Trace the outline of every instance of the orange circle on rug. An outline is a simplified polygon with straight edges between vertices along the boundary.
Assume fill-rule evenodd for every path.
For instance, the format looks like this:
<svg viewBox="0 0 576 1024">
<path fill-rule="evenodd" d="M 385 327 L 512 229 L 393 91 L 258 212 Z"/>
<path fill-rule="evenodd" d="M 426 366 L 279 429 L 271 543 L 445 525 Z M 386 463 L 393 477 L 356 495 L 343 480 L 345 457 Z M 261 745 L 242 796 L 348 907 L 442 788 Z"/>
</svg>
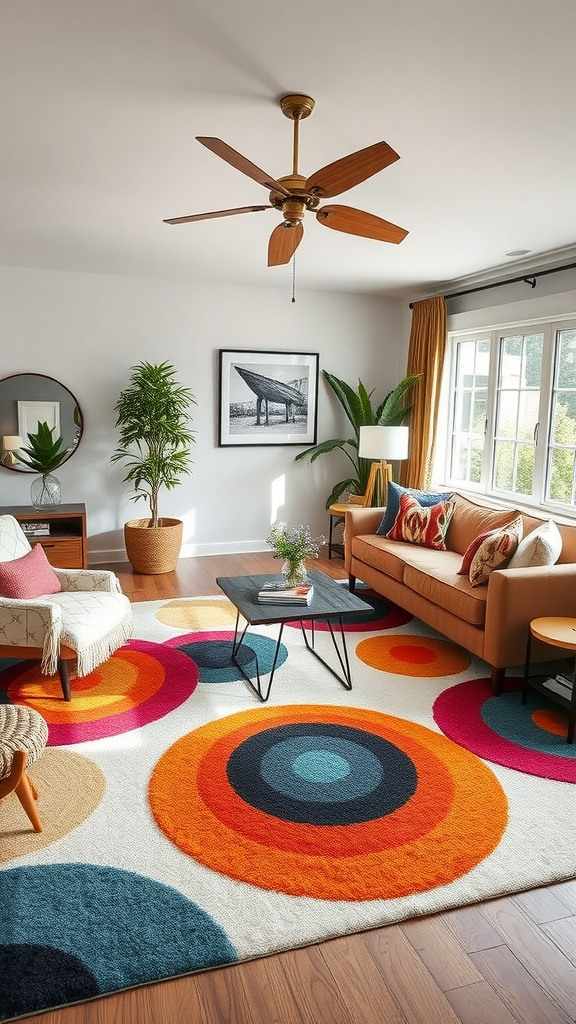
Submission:
<svg viewBox="0 0 576 1024">
<path fill-rule="evenodd" d="M 567 735 L 568 721 L 568 716 L 566 712 L 554 709 L 541 709 L 534 712 L 531 717 L 535 725 L 540 729 L 551 734 L 565 737 Z"/>
<path fill-rule="evenodd" d="M 149 785 L 150 807 L 160 828 L 176 846 L 209 868 L 264 889 L 323 899 L 355 901 L 396 898 L 450 883 L 473 868 L 499 844 L 507 823 L 507 799 L 496 777 L 481 760 L 439 734 L 414 723 L 366 709 L 308 705 L 249 710 L 214 721 L 182 737 L 158 760 Z"/>
<path fill-rule="evenodd" d="M 214 628 L 234 624 L 236 617 L 236 610 L 227 598 L 202 598 L 189 600 L 178 600 L 167 602 L 156 611 L 156 617 L 162 622 L 170 626 L 187 631 L 195 629 Z"/>
<path fill-rule="evenodd" d="M 360 641 L 355 650 L 356 655 L 364 663 L 380 671 L 418 677 L 437 677 L 461 673 L 470 666 L 470 657 L 465 651 L 449 641 L 423 636 L 404 634 L 380 634 Z"/>
</svg>

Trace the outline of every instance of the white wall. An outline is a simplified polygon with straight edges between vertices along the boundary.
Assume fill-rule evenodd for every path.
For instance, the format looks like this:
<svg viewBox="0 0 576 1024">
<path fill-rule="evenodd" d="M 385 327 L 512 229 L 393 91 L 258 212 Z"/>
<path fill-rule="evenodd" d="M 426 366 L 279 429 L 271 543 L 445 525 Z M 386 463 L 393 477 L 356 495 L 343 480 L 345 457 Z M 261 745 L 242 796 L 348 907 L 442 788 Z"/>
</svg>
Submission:
<svg viewBox="0 0 576 1024">
<path fill-rule="evenodd" d="M 307 522 L 314 533 L 327 533 L 325 500 L 335 482 L 348 474 L 348 461 L 338 453 L 323 457 L 313 465 L 293 462 L 301 447 L 218 448 L 218 349 L 305 350 L 320 353 L 320 366 L 354 385 L 359 376 L 379 400 L 405 375 L 407 344 L 405 302 L 357 295 L 299 291 L 294 305 L 288 289 L 239 289 L 169 281 L 0 267 L 0 377 L 19 372 L 40 372 L 57 378 L 76 395 L 84 416 L 84 436 L 74 457 L 58 470 L 64 502 L 85 502 L 87 508 L 90 562 L 124 559 L 122 526 L 127 519 L 149 514 L 145 502 L 131 503 L 122 465 L 111 466 L 109 456 L 117 442 L 113 407 L 121 390 L 127 385 L 130 367 L 141 360 L 174 362 L 180 381 L 191 388 L 197 399 L 192 426 L 197 432 L 193 472 L 176 490 L 162 493 L 160 513 L 185 520 L 183 555 L 262 550 L 272 521 L 278 519 L 294 523 Z M 339 406 L 321 377 L 319 385 L 318 441 L 349 432 Z M 31 476 L 0 469 L 0 505 L 28 504 Z M 277 508 L 271 499 L 279 490 L 285 496 Z"/>
</svg>

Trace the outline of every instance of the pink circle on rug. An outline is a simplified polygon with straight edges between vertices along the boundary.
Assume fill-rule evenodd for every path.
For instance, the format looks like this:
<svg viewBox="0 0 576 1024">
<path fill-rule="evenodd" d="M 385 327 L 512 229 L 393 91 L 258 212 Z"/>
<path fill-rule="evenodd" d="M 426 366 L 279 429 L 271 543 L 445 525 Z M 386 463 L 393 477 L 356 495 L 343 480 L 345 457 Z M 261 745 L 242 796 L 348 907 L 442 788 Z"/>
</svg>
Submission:
<svg viewBox="0 0 576 1024">
<path fill-rule="evenodd" d="M 63 701 L 59 678 L 41 675 L 38 663 L 20 662 L 7 670 L 3 676 L 9 681 L 6 693 L 10 702 L 35 708 L 47 721 L 49 729 L 48 746 L 66 745 L 120 734 L 146 725 L 161 718 L 182 704 L 196 689 L 199 674 L 197 666 L 189 657 L 165 645 L 139 640 L 132 640 L 118 650 L 91 674 L 71 682 L 72 700 Z"/>
<path fill-rule="evenodd" d="M 497 697 L 493 694 L 489 679 L 469 680 L 446 689 L 438 697 L 433 706 L 433 718 L 443 733 L 470 751 L 487 760 L 528 774 L 563 782 L 576 783 L 576 745 L 566 743 L 567 715 L 563 734 L 554 742 L 554 754 L 538 747 L 557 739 L 549 728 L 540 729 L 537 717 L 540 710 L 548 711 L 546 698 L 542 699 L 537 713 L 529 704 L 522 705 L 520 701 L 522 680 L 512 678 L 506 681 L 503 693 Z M 540 701 L 539 695 L 533 695 L 533 699 Z"/>
</svg>

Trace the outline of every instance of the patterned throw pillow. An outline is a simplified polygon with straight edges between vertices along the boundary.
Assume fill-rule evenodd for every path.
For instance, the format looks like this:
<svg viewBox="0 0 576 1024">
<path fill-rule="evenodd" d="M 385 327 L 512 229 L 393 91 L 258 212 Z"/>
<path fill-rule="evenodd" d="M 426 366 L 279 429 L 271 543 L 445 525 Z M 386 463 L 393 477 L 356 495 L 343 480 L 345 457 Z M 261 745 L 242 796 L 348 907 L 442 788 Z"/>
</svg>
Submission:
<svg viewBox="0 0 576 1024">
<path fill-rule="evenodd" d="M 521 516 L 500 530 L 490 532 L 477 549 L 472 559 L 469 572 L 469 581 L 472 587 L 486 584 L 492 571 L 506 567 L 516 550 L 522 537 L 523 523 Z"/>
<path fill-rule="evenodd" d="M 403 494 L 407 494 L 415 498 L 421 506 L 427 507 L 448 501 L 452 497 L 452 493 L 439 493 L 407 488 L 390 481 L 388 485 L 387 500 L 387 507 L 379 526 L 376 531 L 377 535 L 387 535 L 394 525 L 400 506 L 400 499 Z"/>
<path fill-rule="evenodd" d="M 441 550 L 446 550 L 445 539 L 447 529 L 455 507 L 455 503 L 450 501 L 435 504 L 427 507 L 423 506 L 412 496 L 406 493 L 400 496 L 400 508 L 392 529 L 386 534 L 387 538 L 407 542 Z"/>
<path fill-rule="evenodd" d="M 501 531 L 498 529 L 492 529 L 483 532 L 472 541 L 463 556 L 461 565 L 457 575 L 468 575 L 470 570 L 471 564 L 474 556 L 485 539 Z"/>
<path fill-rule="evenodd" d="M 37 543 L 26 555 L 14 560 L 0 563 L 0 595 L 7 598 L 24 599 L 35 598 L 61 591 L 60 581 L 54 572 L 41 545 Z"/>
</svg>

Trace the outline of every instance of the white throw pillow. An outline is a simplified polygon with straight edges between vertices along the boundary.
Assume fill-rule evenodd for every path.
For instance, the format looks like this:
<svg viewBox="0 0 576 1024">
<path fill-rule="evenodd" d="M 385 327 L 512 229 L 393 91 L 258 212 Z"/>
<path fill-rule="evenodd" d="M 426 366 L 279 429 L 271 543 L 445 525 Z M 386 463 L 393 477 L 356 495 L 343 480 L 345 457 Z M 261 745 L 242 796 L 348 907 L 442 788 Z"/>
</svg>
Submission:
<svg viewBox="0 0 576 1024">
<path fill-rule="evenodd" d="M 557 526 L 553 520 L 549 520 L 527 535 L 521 542 L 509 563 L 507 568 L 520 568 L 555 564 L 560 556 L 562 548 L 562 538 Z"/>
</svg>

